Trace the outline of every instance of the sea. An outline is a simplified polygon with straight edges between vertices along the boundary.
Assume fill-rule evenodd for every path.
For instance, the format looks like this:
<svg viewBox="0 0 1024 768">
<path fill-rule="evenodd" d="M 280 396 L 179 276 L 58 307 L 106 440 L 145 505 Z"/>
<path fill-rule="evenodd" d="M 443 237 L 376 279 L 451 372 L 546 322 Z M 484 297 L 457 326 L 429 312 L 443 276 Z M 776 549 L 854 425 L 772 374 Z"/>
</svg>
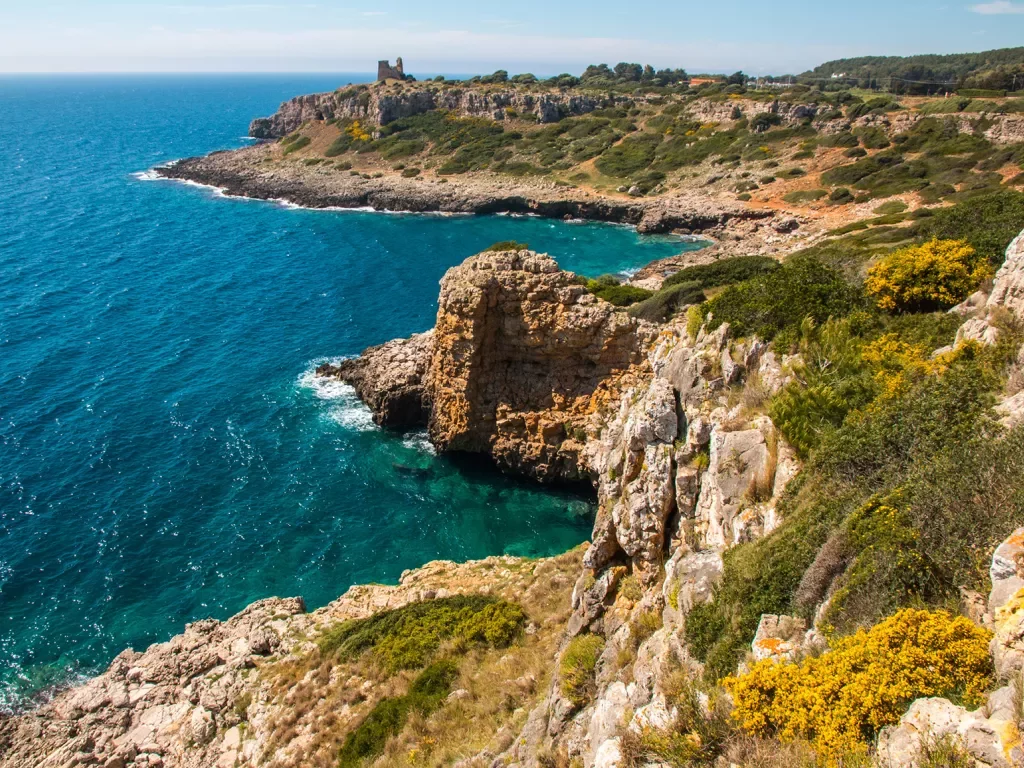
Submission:
<svg viewBox="0 0 1024 768">
<path fill-rule="evenodd" d="M 99 672 L 121 650 L 167 640 L 194 619 L 228 617 L 260 597 L 301 595 L 311 609 L 331 601 L 355 583 L 394 583 L 403 571 L 436 559 L 464 560 L 502 554 L 538 557 L 563 552 L 588 538 L 594 513 L 593 498 L 572 489 L 546 488 L 503 475 L 487 464 L 435 455 L 424 434 L 380 430 L 348 386 L 315 380 L 315 366 L 433 326 L 440 277 L 449 268 L 498 240 L 521 240 L 582 275 L 617 274 L 695 246 L 676 237 L 640 237 L 629 227 L 501 216 L 451 216 L 308 210 L 282 204 L 226 197 L 214 189 L 155 179 L 150 169 L 178 158 L 244 146 L 250 119 L 272 113 L 285 98 L 372 79 L 357 73 L 274 76 L 0 76 L 0 543 L 0 711 L 16 711 L 58 687 Z"/>
</svg>

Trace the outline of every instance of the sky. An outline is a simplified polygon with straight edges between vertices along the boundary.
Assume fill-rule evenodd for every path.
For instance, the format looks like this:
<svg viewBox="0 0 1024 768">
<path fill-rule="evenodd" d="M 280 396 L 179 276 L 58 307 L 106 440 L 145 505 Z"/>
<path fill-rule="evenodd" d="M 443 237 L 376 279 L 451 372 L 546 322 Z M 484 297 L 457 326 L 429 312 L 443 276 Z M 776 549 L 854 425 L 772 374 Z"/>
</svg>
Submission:
<svg viewBox="0 0 1024 768">
<path fill-rule="evenodd" d="M 458 2 L 428 0 L 361 3 L 348 0 L 311 0 L 307 2 L 249 2 L 226 0 L 139 0 L 115 2 L 104 0 L 0 0 L 0 72 L 372 72 L 378 59 L 403 56 L 407 73 L 484 74 L 499 69 L 537 74 L 578 73 L 589 63 L 632 61 L 663 67 L 683 67 L 692 73 L 745 71 L 750 74 L 781 74 L 804 71 L 824 61 L 851 56 L 965 52 L 1024 45 L 1024 0 L 859 0 L 843 4 L 828 0 L 674 0 L 667 2 L 616 0 L 534 0 Z"/>
</svg>

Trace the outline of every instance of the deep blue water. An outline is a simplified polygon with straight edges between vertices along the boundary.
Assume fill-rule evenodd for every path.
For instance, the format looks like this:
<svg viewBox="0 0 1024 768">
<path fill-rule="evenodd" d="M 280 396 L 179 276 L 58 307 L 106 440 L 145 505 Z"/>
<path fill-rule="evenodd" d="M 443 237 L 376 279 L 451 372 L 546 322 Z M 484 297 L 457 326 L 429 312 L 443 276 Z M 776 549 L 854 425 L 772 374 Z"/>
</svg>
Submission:
<svg viewBox="0 0 1024 768">
<path fill-rule="evenodd" d="M 626 269 L 681 250 L 679 240 L 640 237 L 627 228 L 499 217 L 473 218 L 291 210 L 274 204 L 230 199 L 196 187 L 138 179 L 138 173 L 175 158 L 242 145 L 248 122 L 295 94 L 330 89 L 358 78 L 317 76 L 0 78 L 0 438 L 0 708 L 20 694 L 68 675 L 94 671 L 127 645 L 140 648 L 180 631 L 189 619 L 227 616 L 262 596 L 301 594 L 312 608 L 338 596 L 352 583 L 395 580 L 402 570 L 437 558 L 466 559 L 501 553 L 541 555 L 564 551 L 588 536 L 593 512 L 586 499 L 546 490 L 433 456 L 421 435 L 393 435 L 374 429 L 367 412 L 342 388 L 316 388 L 309 378 L 315 363 L 432 326 L 439 278 L 448 267 L 497 240 L 516 239 L 553 254 L 564 267 L 590 274 Z"/>
</svg>

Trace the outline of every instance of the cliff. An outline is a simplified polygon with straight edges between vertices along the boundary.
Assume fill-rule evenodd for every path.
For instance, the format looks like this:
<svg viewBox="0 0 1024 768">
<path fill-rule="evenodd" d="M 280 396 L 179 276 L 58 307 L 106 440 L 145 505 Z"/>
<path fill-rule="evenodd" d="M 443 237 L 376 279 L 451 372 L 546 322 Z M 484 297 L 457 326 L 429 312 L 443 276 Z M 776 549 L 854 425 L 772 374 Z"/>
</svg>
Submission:
<svg viewBox="0 0 1024 768">
<path fill-rule="evenodd" d="M 440 450 L 488 454 L 504 469 L 547 481 L 589 479 L 589 469 L 583 454 L 588 422 L 610 379 L 643 362 L 642 341 L 653 331 L 589 294 L 573 274 L 560 270 L 552 258 L 527 251 L 484 252 L 449 270 L 442 279 L 436 326 L 431 332 L 368 350 L 360 359 L 320 368 L 318 374 L 334 376 L 354 385 L 378 423 L 402 427 L 427 426 L 431 440 Z"/>
<path fill-rule="evenodd" d="M 513 89 L 505 90 L 454 88 L 424 84 L 378 83 L 366 86 L 350 87 L 333 92 L 300 96 L 283 103 L 275 114 L 267 118 L 258 118 L 250 125 L 250 135 L 255 138 L 280 138 L 290 133 L 306 122 L 351 118 L 382 126 L 399 119 L 439 109 L 466 117 L 481 117 L 501 121 L 512 111 L 519 115 L 531 115 L 540 123 L 554 123 L 566 117 L 588 114 L 598 109 L 626 101 L 625 97 L 600 96 L 591 94 L 533 93 Z"/>
<path fill-rule="evenodd" d="M 435 563 L 405 574 L 397 587 L 354 587 L 336 602 L 307 615 L 300 599 L 260 601 L 226 622 L 197 621 L 181 636 L 142 652 L 124 651 L 104 674 L 30 713 L 0 721 L 0 767 L 95 765 L 107 767 L 347 766 L 353 753 L 390 764 L 547 766 L 575 761 L 589 768 L 626 768 L 637 755 L 718 736 L 708 727 L 727 728 L 728 700 L 720 690 L 700 687 L 705 665 L 694 657 L 687 627 L 719 594 L 735 550 L 770 538 L 787 523 L 782 510 L 793 510 L 790 487 L 802 466 L 765 411 L 765 402 L 801 371 L 801 362 L 754 338 L 732 339 L 728 326 L 689 328 L 681 318 L 654 329 L 594 298 L 548 257 L 526 251 L 483 253 L 450 270 L 442 281 L 437 326 L 427 333 L 375 347 L 360 357 L 319 371 L 352 382 L 382 424 L 429 424 L 431 438 L 442 450 L 484 452 L 509 470 L 545 479 L 588 478 L 595 485 L 599 507 L 590 546 L 544 562 L 505 557 L 460 565 Z M 1024 668 L 1024 534 L 1021 528 L 991 554 L 989 595 L 964 591 L 965 611 L 990 634 L 997 685 L 974 712 L 941 697 L 920 698 L 880 732 L 876 757 L 879 768 L 917 768 L 937 740 L 978 767 L 1005 768 L 1022 764 L 1018 697 L 1011 681 Z M 760 660 L 790 660 L 822 653 L 829 593 L 815 597 L 814 623 L 798 616 L 762 615 L 742 669 Z M 1022 254 L 1017 240 L 982 307 L 981 319 L 1015 311 Z M 447 678 L 421 718 L 406 726 L 408 699 L 423 681 L 394 660 L 412 658 L 410 669 L 420 669 L 437 651 Z M 709 762 L 721 756 L 743 766 L 769 755 L 781 766 L 801 758 L 799 748 L 737 739 L 727 753 L 722 743 L 709 744 Z M 455 595 L 478 596 L 457 605 L 470 630 L 446 643 L 431 628 L 455 627 L 450 600 Z M 381 737 L 372 730 L 385 711 L 399 723 Z M 823 545 L 809 572 L 822 568 Z"/>
</svg>

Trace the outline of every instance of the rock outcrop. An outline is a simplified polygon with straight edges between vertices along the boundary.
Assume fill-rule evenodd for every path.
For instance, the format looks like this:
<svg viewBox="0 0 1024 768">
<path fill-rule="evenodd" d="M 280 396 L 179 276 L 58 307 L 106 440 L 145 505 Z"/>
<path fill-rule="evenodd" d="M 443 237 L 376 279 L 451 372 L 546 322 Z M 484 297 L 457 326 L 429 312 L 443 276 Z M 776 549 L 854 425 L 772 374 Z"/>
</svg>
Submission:
<svg viewBox="0 0 1024 768">
<path fill-rule="evenodd" d="M 482 117 L 502 121 L 511 114 L 532 116 L 542 123 L 556 122 L 567 116 L 582 115 L 607 106 L 612 106 L 627 98 L 603 95 L 559 93 L 532 93 L 511 88 L 481 90 L 425 84 L 409 85 L 377 83 L 370 85 L 344 88 L 333 92 L 300 96 L 283 103 L 273 116 L 255 119 L 250 126 L 250 136 L 261 139 L 280 138 L 295 130 L 305 122 L 346 118 L 362 120 L 375 125 L 382 126 L 399 119 L 441 109 L 466 117 Z"/>
<path fill-rule="evenodd" d="M 924 764 L 923 755 L 941 745 L 966 752 L 979 768 L 1013 768 L 1024 764 L 1024 752 L 1021 748 L 1019 732 L 1010 712 L 1000 708 L 990 717 L 981 712 L 969 712 L 943 698 L 916 699 L 898 725 L 884 728 L 879 737 L 877 763 L 885 768 L 920 768 Z"/>
<path fill-rule="evenodd" d="M 430 401 L 426 391 L 424 379 L 432 350 L 433 332 L 429 331 L 404 339 L 394 340 L 366 350 L 358 357 L 335 363 L 325 363 L 316 369 L 317 376 L 338 378 L 352 385 L 360 399 L 370 407 L 375 422 L 382 426 L 398 429 L 419 427 L 426 424 L 430 411 Z"/>
<path fill-rule="evenodd" d="M 442 281 L 437 319 L 426 387 L 431 404 L 429 435 L 440 450 L 488 453 L 503 467 L 542 479 L 581 479 L 588 476 L 588 468 L 580 459 L 585 440 L 584 421 L 593 408 L 591 401 L 604 381 L 641 361 L 644 338 L 652 331 L 590 294 L 571 273 L 561 271 L 551 257 L 525 252 L 485 252 L 448 271 Z"/>
<path fill-rule="evenodd" d="M 232 766 L 244 751 L 238 727 L 242 715 L 235 706 L 247 689 L 246 676 L 266 658 L 280 650 L 291 618 L 306 612 L 302 599 L 270 599 L 259 601 L 225 622 L 206 620 L 187 625 L 185 633 L 141 652 L 126 650 L 116 657 L 106 672 L 87 683 L 57 696 L 50 704 L 23 716 L 0 721 L 0 748 L 0 767 L 99 765 L 110 768 L 133 766 Z"/>
<path fill-rule="evenodd" d="M 999 333 L 997 325 L 999 311 L 1009 311 L 1019 319 L 1024 320 L 1024 231 L 1007 248 L 1004 261 L 993 280 L 991 290 L 974 295 L 953 310 L 967 318 L 957 333 L 956 344 L 970 339 L 987 344 L 995 343 Z"/>
<path fill-rule="evenodd" d="M 430 440 L 441 450 L 490 455 L 504 469 L 546 481 L 588 479 L 590 470 L 582 453 L 586 439 L 585 427 L 607 380 L 643 361 L 643 340 L 653 331 L 591 295 L 573 274 L 561 271 L 551 257 L 527 251 L 484 252 L 449 270 L 442 280 L 436 326 L 430 332 L 369 349 L 359 358 L 321 367 L 317 374 L 339 378 L 353 385 L 380 424 L 399 427 L 428 426 Z"/>
</svg>

